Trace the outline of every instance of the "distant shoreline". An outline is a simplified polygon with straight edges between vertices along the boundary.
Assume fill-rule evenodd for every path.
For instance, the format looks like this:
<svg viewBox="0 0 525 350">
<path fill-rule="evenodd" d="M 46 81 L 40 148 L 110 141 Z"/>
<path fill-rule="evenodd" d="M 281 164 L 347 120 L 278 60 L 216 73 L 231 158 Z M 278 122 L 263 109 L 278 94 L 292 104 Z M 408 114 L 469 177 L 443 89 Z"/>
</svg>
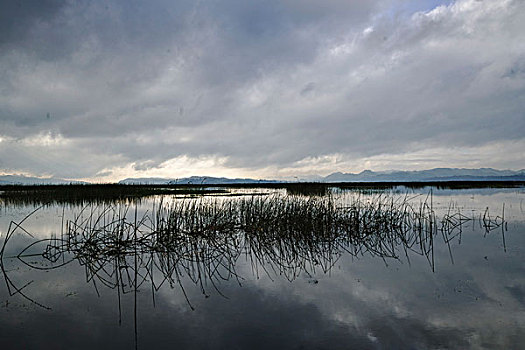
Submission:
<svg viewBox="0 0 525 350">
<path fill-rule="evenodd" d="M 492 187 L 501 188 L 514 188 L 525 187 L 525 180 L 454 180 L 450 181 L 446 180 L 435 180 L 431 181 L 370 181 L 348 182 L 268 182 L 255 183 L 253 182 L 241 183 L 232 183 L 172 184 L 129 184 L 115 183 L 99 184 L 93 183 L 79 184 L 75 183 L 67 184 L 4 184 L 0 185 L 0 191 L 55 190 L 64 189 L 71 190 L 120 188 L 121 189 L 132 188 L 139 189 L 155 188 L 172 189 L 204 189 L 212 187 L 219 188 L 270 188 L 281 189 L 300 187 L 351 188 L 390 188 L 403 186 L 409 188 L 422 188 L 427 187 L 450 188 L 488 188 Z"/>
</svg>

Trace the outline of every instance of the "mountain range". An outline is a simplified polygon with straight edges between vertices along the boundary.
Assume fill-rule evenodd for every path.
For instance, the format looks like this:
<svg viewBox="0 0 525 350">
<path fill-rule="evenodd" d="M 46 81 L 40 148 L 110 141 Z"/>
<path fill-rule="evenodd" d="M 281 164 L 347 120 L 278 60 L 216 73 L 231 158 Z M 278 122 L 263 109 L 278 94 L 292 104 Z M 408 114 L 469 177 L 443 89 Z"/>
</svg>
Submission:
<svg viewBox="0 0 525 350">
<path fill-rule="evenodd" d="M 333 173 L 325 177 L 315 177 L 315 182 L 325 182 L 329 183 L 340 182 L 396 182 L 449 181 L 525 181 L 525 169 L 516 171 L 510 170 L 498 170 L 490 168 L 470 169 L 448 168 L 437 168 L 433 169 L 418 171 L 397 171 L 375 172 L 370 170 L 366 170 L 360 173 L 343 173 L 339 172 Z M 129 178 L 118 182 L 125 184 L 222 184 L 245 183 L 265 183 L 288 182 L 291 181 L 243 179 L 234 179 L 198 176 L 189 177 L 180 179 L 158 178 Z M 311 181 L 311 179 L 298 179 L 298 181 Z"/>
<path fill-rule="evenodd" d="M 455 168 L 435 168 L 435 169 L 416 171 L 398 171 L 376 172 L 370 170 L 366 170 L 358 174 L 337 172 L 329 175 L 323 178 L 321 182 L 410 182 L 414 181 L 418 182 L 425 181 L 470 181 L 525 180 L 525 169 L 516 171 L 510 170 L 498 170 L 490 168 L 471 169 Z"/>
<path fill-rule="evenodd" d="M 491 168 L 470 169 L 458 168 L 435 168 L 435 169 L 415 171 L 391 171 L 375 172 L 370 170 L 366 170 L 359 173 L 345 173 L 339 172 L 333 173 L 325 177 L 314 176 L 315 182 L 325 182 L 329 183 L 342 182 L 419 182 L 426 181 L 430 182 L 437 181 L 525 181 L 525 169 L 515 171 L 513 170 L 499 170 Z M 193 176 L 182 178 L 128 178 L 117 182 L 121 184 L 231 184 L 247 183 L 245 184 L 289 182 L 291 181 L 242 178 L 232 178 L 201 176 Z M 30 177 L 22 175 L 2 175 L 0 178 L 0 185 L 15 184 L 33 185 L 36 184 L 67 184 L 71 183 L 82 184 L 87 184 L 87 182 L 74 181 L 51 177 L 49 178 Z M 313 180 L 309 179 L 299 179 L 294 181 L 301 181 L 305 182 Z"/>
</svg>

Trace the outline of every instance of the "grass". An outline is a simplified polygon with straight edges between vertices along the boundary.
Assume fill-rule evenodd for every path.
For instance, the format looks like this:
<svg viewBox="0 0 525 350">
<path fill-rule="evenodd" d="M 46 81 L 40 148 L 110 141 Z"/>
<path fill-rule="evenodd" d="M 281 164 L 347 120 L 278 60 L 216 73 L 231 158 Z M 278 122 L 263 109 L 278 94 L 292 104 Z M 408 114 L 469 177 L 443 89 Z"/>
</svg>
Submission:
<svg viewBox="0 0 525 350">
<path fill-rule="evenodd" d="M 210 188 L 202 187 L 192 187 L 186 186 L 182 187 L 164 186 L 140 185 L 108 184 L 96 185 L 68 184 L 70 185 L 37 185 L 33 186 L 17 185 L 8 185 L 0 186 L 0 202 L 7 206 L 30 205 L 40 206 L 41 205 L 60 204 L 83 205 L 90 203 L 102 204 L 106 204 L 118 202 L 137 202 L 144 198 L 151 197 L 157 195 L 190 195 L 197 196 L 207 194 L 226 194 L 230 192 L 225 189 Z"/>
<path fill-rule="evenodd" d="M 371 194 L 394 189 L 400 186 L 417 189 L 430 187 L 440 189 L 493 188 L 520 188 L 525 187 L 525 181 L 450 181 L 448 182 L 414 182 L 410 183 L 398 182 L 356 183 L 285 183 L 228 184 L 216 185 L 172 185 L 136 185 L 114 184 L 96 184 L 40 185 L 0 185 L 0 205 L 7 207 L 12 206 L 31 205 L 35 206 L 59 204 L 81 205 L 92 204 L 137 203 L 143 199 L 158 195 L 199 196 L 211 195 L 236 196 L 240 194 L 235 190 L 244 189 L 252 192 L 258 189 L 266 189 L 285 190 L 288 195 L 317 196 L 325 196 L 337 191 L 352 190 Z"/>
<path fill-rule="evenodd" d="M 244 278 L 237 270 L 238 266 L 248 263 L 254 275 L 266 274 L 271 279 L 278 274 L 292 281 L 302 275 L 312 277 L 319 272 L 328 273 L 342 256 L 347 254 L 357 258 L 366 255 L 376 257 L 384 261 L 406 259 L 409 263 L 413 253 L 426 258 L 433 271 L 435 267 L 434 244 L 436 239 L 442 239 L 447 245 L 453 262 L 453 258 L 450 242 L 461 237 L 464 225 L 477 220 L 486 233 L 501 227 L 504 248 L 504 215 L 492 217 L 487 210 L 479 218 L 468 217 L 452 208 L 438 219 L 432 207 L 432 193 L 417 203 L 407 198 L 384 195 L 351 197 L 347 200 L 336 198 L 329 192 L 317 192 L 287 191 L 288 195 L 253 196 L 245 197 L 207 197 L 187 198 L 154 204 L 150 211 L 139 215 L 136 203 L 100 204 L 88 204 L 70 220 L 64 221 L 60 235 L 47 239 L 35 240 L 12 257 L 3 256 L 8 244 L 16 233 L 32 235 L 23 228 L 25 219 L 17 223 L 11 222 L 0 250 L 0 267 L 10 296 L 18 295 L 40 307 L 50 309 L 30 296 L 26 288 L 32 281 L 20 286 L 12 280 L 4 265 L 4 260 L 14 258 L 32 269 L 47 271 L 75 262 L 85 267 L 86 279 L 99 294 L 99 288 L 108 288 L 116 291 L 120 324 L 122 317 L 122 298 L 130 293 L 134 300 L 134 316 L 135 347 L 138 348 L 137 294 L 141 289 L 150 288 L 154 306 L 156 292 L 164 286 L 178 288 L 185 298 L 190 308 L 194 309 L 186 291 L 187 283 L 195 284 L 206 297 L 212 289 L 222 296 L 221 283 L 232 279 L 242 284 Z"/>
<path fill-rule="evenodd" d="M 178 286 L 186 296 L 182 281 L 188 279 L 198 286 L 205 295 L 210 287 L 220 292 L 220 282 L 233 278 L 243 281 L 235 268 L 241 260 L 249 262 L 255 274 L 282 275 L 292 281 L 301 274 L 312 275 L 319 271 L 327 273 L 344 253 L 356 257 L 371 255 L 387 261 L 391 259 L 405 259 L 409 261 L 412 254 L 424 256 L 434 271 L 434 241 L 441 238 L 449 247 L 452 240 L 460 238 L 466 222 L 476 220 L 488 232 L 501 227 L 504 240 L 504 216 L 490 216 L 488 211 L 478 218 L 468 217 L 452 209 L 438 219 L 432 207 L 432 194 L 417 202 L 403 198 L 380 195 L 367 199 L 358 196 L 340 200 L 330 195 L 309 197 L 292 195 L 184 199 L 158 203 L 148 212 L 139 215 L 137 206 L 128 204 L 87 206 L 72 219 L 65 221 L 60 235 L 51 239 L 37 240 L 18 253 L 15 257 L 32 268 L 44 270 L 53 269 L 75 261 L 85 267 L 87 280 L 98 290 L 101 285 L 118 291 L 118 295 L 136 291 L 143 286 L 149 285 L 154 294 L 163 285 Z M 11 224 L 0 252 L 1 267 L 10 293 L 25 295 L 22 287 L 15 286 L 5 272 L 3 265 L 5 247 L 16 232 L 31 234 L 23 229 L 23 222 Z M 38 256 L 45 262 L 44 266 L 31 263 Z"/>
</svg>

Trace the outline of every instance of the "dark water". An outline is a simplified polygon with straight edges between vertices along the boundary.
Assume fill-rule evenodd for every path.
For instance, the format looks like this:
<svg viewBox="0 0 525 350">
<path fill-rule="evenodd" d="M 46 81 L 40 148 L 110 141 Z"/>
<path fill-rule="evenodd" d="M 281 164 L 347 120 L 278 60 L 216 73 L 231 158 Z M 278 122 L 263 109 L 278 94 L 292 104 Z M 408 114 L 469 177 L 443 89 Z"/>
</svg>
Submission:
<svg viewBox="0 0 525 350">
<path fill-rule="evenodd" d="M 162 261 L 143 244 L 142 251 L 119 260 L 102 254 L 82 258 L 70 251 L 59 254 L 51 249 L 48 241 L 31 246 L 23 259 L 14 257 L 39 239 L 63 236 L 63 223 L 80 212 L 82 207 L 57 205 L 39 209 L 15 230 L 8 231 L 10 221 L 19 222 L 35 208 L 30 205 L 2 208 L 0 219 L 1 245 L 9 232 L 14 232 L 4 248 L 0 286 L 0 339 L 2 348 L 54 349 L 131 348 L 217 348 L 240 349 L 250 348 L 317 349 L 519 349 L 525 346 L 525 196 L 523 189 L 481 189 L 433 191 L 432 209 L 438 219 L 449 213 L 460 213 L 467 218 L 446 240 L 440 231 L 432 232 L 431 255 L 422 253 L 417 246 L 408 247 L 401 241 L 376 241 L 365 249 L 361 242 L 341 246 L 315 241 L 315 247 L 302 247 L 310 243 L 299 239 L 293 252 L 259 246 L 256 239 L 246 250 L 246 237 L 239 234 L 224 242 L 204 238 L 191 243 L 175 262 Z M 151 200 L 138 206 L 138 219 L 153 204 Z M 410 192 L 411 201 L 424 201 L 428 190 L 421 190 L 421 196 Z M 132 204 L 126 215 L 131 223 L 136 218 Z M 401 197 L 407 193 L 402 189 L 388 196 Z M 389 257 L 388 250 L 397 252 L 397 258 Z M 372 195 L 367 195 L 372 202 L 377 194 Z"/>
</svg>

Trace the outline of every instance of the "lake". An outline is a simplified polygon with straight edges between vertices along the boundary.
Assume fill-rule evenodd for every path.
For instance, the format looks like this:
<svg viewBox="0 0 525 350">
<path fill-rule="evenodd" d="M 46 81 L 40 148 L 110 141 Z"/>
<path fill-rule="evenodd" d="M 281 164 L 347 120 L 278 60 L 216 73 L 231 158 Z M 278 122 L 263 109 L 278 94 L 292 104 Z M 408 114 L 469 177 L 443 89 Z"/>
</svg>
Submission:
<svg viewBox="0 0 525 350">
<path fill-rule="evenodd" d="M 525 188 L 442 189 L 427 187 L 416 189 L 399 186 L 391 189 L 344 190 L 332 188 L 320 194 L 287 193 L 278 189 L 253 189 L 213 190 L 201 195 L 164 193 L 125 201 L 81 201 L 3 200 L 0 213 L 1 278 L 0 283 L 0 337 L 3 348 L 54 349 L 130 348 L 237 349 L 253 348 L 308 349 L 519 349 L 525 345 Z"/>
</svg>

